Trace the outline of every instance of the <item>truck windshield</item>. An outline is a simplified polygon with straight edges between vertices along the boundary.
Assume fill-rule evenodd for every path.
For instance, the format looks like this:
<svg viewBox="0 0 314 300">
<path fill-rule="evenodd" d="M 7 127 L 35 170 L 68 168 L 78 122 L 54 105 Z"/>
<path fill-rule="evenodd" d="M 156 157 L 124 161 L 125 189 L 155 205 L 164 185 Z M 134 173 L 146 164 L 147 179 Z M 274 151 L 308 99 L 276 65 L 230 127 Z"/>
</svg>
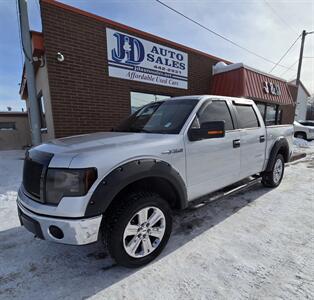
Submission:
<svg viewBox="0 0 314 300">
<path fill-rule="evenodd" d="M 174 134 L 178 134 L 190 114 L 195 106 L 199 100 L 187 99 L 183 99 L 181 100 L 173 100 L 154 102 L 147 105 L 141 108 L 120 124 L 115 130 L 119 132 L 142 132 L 153 133 Z"/>
</svg>

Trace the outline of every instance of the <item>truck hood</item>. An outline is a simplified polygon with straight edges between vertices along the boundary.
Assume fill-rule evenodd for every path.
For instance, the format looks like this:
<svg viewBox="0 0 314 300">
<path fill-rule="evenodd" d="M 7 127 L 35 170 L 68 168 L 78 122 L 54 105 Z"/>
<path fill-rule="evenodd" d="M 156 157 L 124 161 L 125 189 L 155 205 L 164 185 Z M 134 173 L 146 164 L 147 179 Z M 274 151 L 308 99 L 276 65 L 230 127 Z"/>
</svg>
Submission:
<svg viewBox="0 0 314 300">
<path fill-rule="evenodd" d="M 135 143 L 143 143 L 156 140 L 161 138 L 162 134 L 135 133 L 121 132 L 99 132 L 90 134 L 80 135 L 57 139 L 51 141 L 46 144 L 52 145 L 63 150 L 65 152 L 74 152 L 78 153 L 84 151 L 88 151 L 93 150 L 99 148 L 99 147 L 103 149 L 108 148 L 112 148 L 131 145 Z"/>
<path fill-rule="evenodd" d="M 152 149 L 156 146 L 166 148 L 174 142 L 176 135 L 141 133 L 115 132 L 97 132 L 99 133 L 86 134 L 51 140 L 51 141 L 42 144 L 35 148 L 38 150 L 55 154 L 51 162 L 51 166 L 56 167 L 69 167 L 74 157 L 76 162 L 80 159 L 83 161 L 89 156 L 99 155 L 103 156 L 105 152 L 111 155 L 116 155 L 120 152 L 125 152 L 127 147 L 129 155 L 137 153 L 140 155 L 150 154 L 148 149 Z"/>
</svg>

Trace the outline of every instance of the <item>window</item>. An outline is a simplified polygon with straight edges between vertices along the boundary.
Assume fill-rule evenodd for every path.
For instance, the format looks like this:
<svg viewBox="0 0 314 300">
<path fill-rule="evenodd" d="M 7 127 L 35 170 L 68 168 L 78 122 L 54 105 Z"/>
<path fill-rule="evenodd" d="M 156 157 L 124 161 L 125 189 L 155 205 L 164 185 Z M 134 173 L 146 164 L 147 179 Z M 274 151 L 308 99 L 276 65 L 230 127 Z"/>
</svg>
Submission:
<svg viewBox="0 0 314 300">
<path fill-rule="evenodd" d="M 42 95 L 42 93 L 40 93 L 37 98 L 38 103 L 40 112 L 41 129 L 43 131 L 47 130 L 46 120 L 45 115 L 45 110 L 44 99 Z"/>
<path fill-rule="evenodd" d="M 206 122 L 217 121 L 225 121 L 225 130 L 233 130 L 234 128 L 233 122 L 231 116 L 229 109 L 225 101 L 212 101 L 206 106 L 204 110 L 200 112 L 199 118 L 194 120 L 192 127 L 199 127 L 202 123 Z"/>
<path fill-rule="evenodd" d="M 265 120 L 265 114 L 266 108 L 266 104 L 262 103 L 256 103 L 257 106 L 262 116 L 263 120 Z"/>
<path fill-rule="evenodd" d="M 305 126 L 312 126 L 313 128 L 314 124 L 314 121 L 303 121 L 299 122 L 299 123 Z"/>
<path fill-rule="evenodd" d="M 174 134 L 178 134 L 182 128 L 187 119 L 194 108 L 198 101 L 190 99 L 184 99 L 180 100 L 176 100 L 160 101 L 151 103 L 143 107 L 133 114 L 119 125 L 114 131 L 121 132 L 136 132 L 155 133 Z"/>
<path fill-rule="evenodd" d="M 282 118 L 283 112 L 282 107 L 281 109 L 278 105 L 277 111 L 277 115 L 276 124 L 282 124 Z"/>
<path fill-rule="evenodd" d="M 235 107 L 238 113 L 239 127 L 242 128 L 252 128 L 259 127 L 259 123 L 257 117 L 253 108 L 251 105 L 240 105 L 236 104 Z"/>
<path fill-rule="evenodd" d="M 16 125 L 15 122 L 0 122 L 0 130 L 14 130 L 16 129 Z"/>
<path fill-rule="evenodd" d="M 274 104 L 264 103 L 257 102 L 256 104 L 260 111 L 266 126 L 276 125 L 277 124 L 281 124 L 282 122 L 282 110 L 279 106 L 279 105 Z"/>
<path fill-rule="evenodd" d="M 163 100 L 170 97 L 170 96 L 161 95 L 144 93 L 136 92 L 131 92 L 131 113 L 133 113 L 143 106 L 148 104 L 152 102 L 157 102 L 155 101 Z"/>
<path fill-rule="evenodd" d="M 266 109 L 265 122 L 266 126 L 274 125 L 277 124 L 277 106 L 275 105 L 270 105 L 268 104 Z"/>
</svg>

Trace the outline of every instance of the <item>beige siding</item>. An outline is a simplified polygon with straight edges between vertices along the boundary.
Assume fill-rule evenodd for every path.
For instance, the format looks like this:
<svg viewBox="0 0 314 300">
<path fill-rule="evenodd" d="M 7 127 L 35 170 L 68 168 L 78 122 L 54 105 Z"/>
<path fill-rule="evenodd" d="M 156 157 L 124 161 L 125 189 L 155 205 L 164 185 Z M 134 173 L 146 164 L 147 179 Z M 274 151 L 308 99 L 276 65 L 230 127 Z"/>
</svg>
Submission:
<svg viewBox="0 0 314 300">
<path fill-rule="evenodd" d="M 17 113 L 19 114 L 13 113 L 0 113 L 0 122 L 15 122 L 15 130 L 4 130 L 0 129 L 0 150 L 22 149 L 29 145 L 30 145 L 31 141 L 29 125 L 27 114 Z"/>
<path fill-rule="evenodd" d="M 45 113 L 47 128 L 47 132 L 42 132 L 42 142 L 49 140 L 54 138 L 55 134 L 54 133 L 53 116 L 52 112 L 49 85 L 47 68 L 47 64 L 43 67 L 38 69 L 37 73 L 36 74 L 36 84 L 37 92 L 38 94 L 42 93 L 44 100 L 45 109 L 46 115 Z"/>
</svg>

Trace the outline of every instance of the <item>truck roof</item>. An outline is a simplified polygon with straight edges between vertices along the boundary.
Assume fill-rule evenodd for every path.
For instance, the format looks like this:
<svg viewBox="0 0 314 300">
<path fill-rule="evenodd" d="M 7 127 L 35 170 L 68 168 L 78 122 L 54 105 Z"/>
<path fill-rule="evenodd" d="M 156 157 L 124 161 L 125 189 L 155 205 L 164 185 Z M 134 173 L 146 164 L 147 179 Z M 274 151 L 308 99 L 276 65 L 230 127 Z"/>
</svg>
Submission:
<svg viewBox="0 0 314 300">
<path fill-rule="evenodd" d="M 174 97 L 167 99 L 164 100 L 167 101 L 171 101 L 188 99 L 202 101 L 200 100 L 204 101 L 209 99 L 216 100 L 223 100 L 221 99 L 231 100 L 238 104 L 242 103 L 243 104 L 253 104 L 254 102 L 254 101 L 249 99 L 243 98 L 232 97 L 215 95 L 187 95 L 189 96 L 184 96 Z"/>
</svg>

